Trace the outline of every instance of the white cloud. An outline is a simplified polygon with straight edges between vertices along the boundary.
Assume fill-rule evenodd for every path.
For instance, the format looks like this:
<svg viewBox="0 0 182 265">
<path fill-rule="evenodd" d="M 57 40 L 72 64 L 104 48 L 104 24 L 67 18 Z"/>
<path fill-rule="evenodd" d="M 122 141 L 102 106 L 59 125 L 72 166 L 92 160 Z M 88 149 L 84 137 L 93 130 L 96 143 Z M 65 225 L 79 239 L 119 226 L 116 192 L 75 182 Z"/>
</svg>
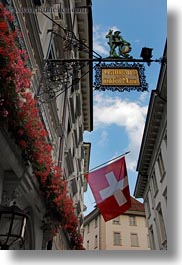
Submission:
<svg viewBox="0 0 182 265">
<path fill-rule="evenodd" d="M 142 103 L 149 99 L 150 93 L 147 91 L 143 91 L 145 92 L 141 93 L 139 99 Z"/>
<path fill-rule="evenodd" d="M 102 146 L 106 144 L 108 140 L 108 134 L 106 130 L 104 130 L 101 132 L 100 139 L 100 140 L 98 144 Z"/>
<path fill-rule="evenodd" d="M 102 56 L 103 55 L 108 55 L 108 49 L 107 51 L 106 47 L 102 46 L 104 45 L 98 42 L 100 41 L 94 41 L 94 51 L 98 53 L 98 54 Z"/>
<path fill-rule="evenodd" d="M 102 56 L 103 55 L 107 55 L 108 53 L 108 49 L 106 44 L 108 44 L 105 41 L 105 34 L 100 25 L 95 25 L 93 29 L 93 49 Z"/>
<path fill-rule="evenodd" d="M 140 42 L 139 38 L 138 40 L 137 38 L 134 42 L 137 44 L 141 43 Z"/>
<path fill-rule="evenodd" d="M 129 143 L 128 150 L 132 152 L 128 156 L 128 162 L 127 160 L 128 169 L 135 171 L 136 167 L 137 159 L 140 146 L 143 133 L 144 125 L 148 106 L 142 106 L 139 103 L 126 100 L 124 100 L 118 97 L 114 97 L 104 96 L 101 94 L 96 94 L 94 98 L 94 123 L 95 130 L 102 127 L 109 126 L 113 124 L 122 127 L 126 132 L 128 137 Z M 121 138 L 122 136 L 122 130 L 121 132 Z"/>
</svg>

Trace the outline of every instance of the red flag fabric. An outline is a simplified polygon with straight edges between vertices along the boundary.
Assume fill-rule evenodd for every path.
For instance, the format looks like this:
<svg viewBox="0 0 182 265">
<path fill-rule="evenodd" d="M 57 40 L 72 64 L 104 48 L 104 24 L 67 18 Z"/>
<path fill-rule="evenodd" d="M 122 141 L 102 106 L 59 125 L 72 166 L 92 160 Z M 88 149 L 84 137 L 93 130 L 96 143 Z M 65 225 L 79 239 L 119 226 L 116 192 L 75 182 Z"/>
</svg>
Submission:
<svg viewBox="0 0 182 265">
<path fill-rule="evenodd" d="M 131 201 L 128 180 L 125 158 L 124 156 L 116 161 L 109 164 L 99 169 L 85 175 L 86 179 L 89 184 L 96 202 L 97 206 L 105 221 L 108 221 L 118 216 L 123 213 L 131 207 Z"/>
</svg>

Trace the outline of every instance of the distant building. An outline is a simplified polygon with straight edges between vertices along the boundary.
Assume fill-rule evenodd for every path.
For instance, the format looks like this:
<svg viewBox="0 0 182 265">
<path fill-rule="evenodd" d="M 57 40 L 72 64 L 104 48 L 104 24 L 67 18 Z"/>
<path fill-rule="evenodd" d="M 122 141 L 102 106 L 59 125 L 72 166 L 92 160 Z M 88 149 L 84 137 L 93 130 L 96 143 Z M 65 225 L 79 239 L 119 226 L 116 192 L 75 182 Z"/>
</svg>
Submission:
<svg viewBox="0 0 182 265">
<path fill-rule="evenodd" d="M 138 176 L 135 188 L 134 195 L 137 198 L 143 198 L 146 211 L 146 215 L 149 231 L 149 235 L 152 249 L 160 250 L 167 249 L 167 177 L 167 63 L 164 61 L 161 66 L 157 87 L 157 89 L 152 91 L 148 111 L 141 147 L 137 166 Z M 167 59 L 167 44 L 164 51 L 163 59 Z"/>
<path fill-rule="evenodd" d="M 102 216 L 97 208 L 87 215 L 84 220 L 84 247 L 88 250 L 150 250 L 149 242 L 148 237 L 148 230 L 146 224 L 145 212 L 143 204 L 131 197 L 131 208 L 121 215 L 107 222 L 105 222 Z"/>
</svg>

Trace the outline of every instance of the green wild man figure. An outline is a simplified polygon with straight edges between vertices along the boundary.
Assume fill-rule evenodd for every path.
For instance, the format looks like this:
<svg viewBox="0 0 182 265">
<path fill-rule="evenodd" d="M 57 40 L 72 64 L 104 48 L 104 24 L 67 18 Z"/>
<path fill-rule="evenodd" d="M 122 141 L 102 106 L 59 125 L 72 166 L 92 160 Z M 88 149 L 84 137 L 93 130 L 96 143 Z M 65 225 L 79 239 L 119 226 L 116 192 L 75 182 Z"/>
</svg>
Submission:
<svg viewBox="0 0 182 265">
<path fill-rule="evenodd" d="M 108 43 L 110 47 L 110 57 L 121 57 L 121 56 L 125 58 L 133 58 L 127 54 L 132 50 L 131 45 L 131 44 L 125 40 L 123 38 L 120 34 L 122 32 L 118 31 L 115 31 L 113 34 L 113 30 L 110 29 L 106 36 L 106 38 L 110 38 L 109 39 Z M 116 49 L 118 46 L 118 54 L 116 50 Z"/>
</svg>

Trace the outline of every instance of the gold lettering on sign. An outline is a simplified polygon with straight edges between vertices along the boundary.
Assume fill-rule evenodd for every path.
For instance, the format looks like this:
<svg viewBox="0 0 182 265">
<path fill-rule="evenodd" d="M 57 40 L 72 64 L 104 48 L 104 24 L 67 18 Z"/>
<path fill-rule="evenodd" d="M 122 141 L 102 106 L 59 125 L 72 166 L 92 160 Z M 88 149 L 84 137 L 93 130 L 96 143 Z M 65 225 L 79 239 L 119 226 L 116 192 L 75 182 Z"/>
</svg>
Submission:
<svg viewBox="0 0 182 265">
<path fill-rule="evenodd" d="M 106 86 L 140 86 L 140 83 L 138 71 L 137 69 L 129 69 L 125 68 L 120 69 L 116 68 L 112 68 L 108 69 L 102 68 L 101 71 L 101 75 L 102 75 L 101 79 L 102 83 L 101 85 Z"/>
</svg>

